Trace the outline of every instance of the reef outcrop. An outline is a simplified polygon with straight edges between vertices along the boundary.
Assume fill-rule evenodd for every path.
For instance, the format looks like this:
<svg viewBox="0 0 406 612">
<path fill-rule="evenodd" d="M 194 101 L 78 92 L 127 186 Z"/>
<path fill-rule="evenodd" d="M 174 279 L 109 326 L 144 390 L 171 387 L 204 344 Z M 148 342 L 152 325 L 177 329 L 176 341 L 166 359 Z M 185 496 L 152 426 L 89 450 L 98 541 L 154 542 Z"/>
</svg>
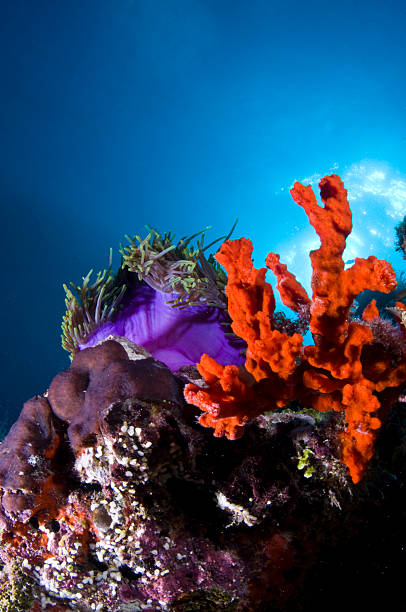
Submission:
<svg viewBox="0 0 406 612">
<path fill-rule="evenodd" d="M 320 237 L 321 247 L 310 254 L 313 267 L 311 298 L 275 253 L 269 253 L 265 264 L 275 275 L 282 302 L 296 313 L 296 321 L 275 312 L 274 292 L 265 278 L 266 269 L 255 269 L 251 261 L 252 245 L 248 239 L 224 240 L 215 260 L 204 258 L 202 241 L 194 251 L 184 238 L 174 247 L 170 237 L 156 234 L 123 250 L 124 266 L 116 277 L 103 273 L 89 286 L 89 274 L 76 289 L 79 300 L 67 288 L 67 312 L 63 321 L 64 345 L 72 355 L 70 367 L 56 375 L 46 392 L 26 402 L 18 419 L 0 445 L 0 610 L 6 612 L 65 612 L 69 610 L 109 612 L 194 612 L 198 611 L 253 612 L 324 610 L 326 605 L 347 606 L 350 592 L 353 609 L 382 609 L 390 592 L 393 612 L 402 612 L 406 607 L 400 576 L 404 564 L 406 507 L 406 334 L 403 302 L 397 301 L 385 318 L 374 300 L 363 308 L 362 318 L 354 317 L 353 300 L 365 289 L 388 293 L 397 286 L 391 265 L 370 256 L 345 269 L 342 255 L 351 226 L 351 214 L 342 182 L 334 175 L 321 180 L 321 207 L 310 188 L 296 183 L 291 195 L 304 209 Z M 302 346 L 305 330 L 312 332 L 314 344 Z"/>
<path fill-rule="evenodd" d="M 314 420 L 306 415 L 291 415 L 278 421 L 265 418 L 249 427 L 248 434 L 231 455 L 227 450 L 228 442 L 216 440 L 196 423 L 196 412 L 182 400 L 182 386 L 197 371 L 184 370 L 175 374 L 131 342 L 117 337 L 77 353 L 69 369 L 55 376 L 45 397 L 37 397 L 26 403 L 20 417 L 0 447 L 1 535 L 0 557 L 7 573 L 18 563 L 21 575 L 15 581 L 24 579 L 26 610 L 48 609 L 107 610 L 146 610 L 247 610 L 264 599 L 284 600 L 291 590 L 278 565 L 281 558 L 288 568 L 292 554 L 289 535 L 276 528 L 276 517 L 290 498 L 279 463 L 285 450 L 274 465 L 268 461 L 276 452 L 273 446 L 277 426 L 284 429 L 290 453 L 294 446 L 295 429 L 307 429 Z M 270 577 L 276 572 L 287 590 L 283 596 L 265 595 L 265 575 L 259 575 L 265 565 Z M 268 538 L 264 549 L 246 531 L 255 527 L 256 537 Z M 337 467 L 336 482 L 346 477 Z M 332 459 L 334 452 L 325 445 L 326 454 Z M 296 472 L 296 454 L 291 468 Z"/>
<path fill-rule="evenodd" d="M 274 412 L 248 423 L 243 437 L 233 443 L 213 436 L 196 422 L 196 411 L 181 398 L 183 385 L 199 374 L 191 368 L 174 373 L 131 342 L 116 337 L 76 355 L 69 369 L 55 376 L 46 395 L 27 401 L 20 417 L 0 447 L 1 535 L 0 558 L 4 566 L 0 592 L 1 610 L 99 610 L 115 612 L 129 610 L 235 610 L 239 611 L 289 609 L 300 595 L 306 601 L 309 578 L 324 552 L 326 532 L 339 526 L 344 511 L 355 516 L 354 523 L 341 530 L 344 539 L 354 537 L 359 511 L 365 504 L 365 490 L 352 493 L 344 467 L 337 459 L 337 430 L 344 425 L 335 413 L 317 419 L 308 412 Z M 5 586 L 12 579 L 14 596 Z"/>
</svg>

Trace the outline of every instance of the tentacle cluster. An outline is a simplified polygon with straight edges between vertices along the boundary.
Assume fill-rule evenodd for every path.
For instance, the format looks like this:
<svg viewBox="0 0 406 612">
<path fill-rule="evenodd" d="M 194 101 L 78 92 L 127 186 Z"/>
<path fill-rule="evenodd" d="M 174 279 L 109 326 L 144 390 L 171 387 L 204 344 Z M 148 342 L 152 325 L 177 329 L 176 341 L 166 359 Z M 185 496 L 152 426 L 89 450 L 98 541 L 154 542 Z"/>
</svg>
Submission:
<svg viewBox="0 0 406 612">
<path fill-rule="evenodd" d="M 129 246 L 121 246 L 122 264 L 116 275 L 112 274 L 112 256 L 111 251 L 109 267 L 103 271 L 98 272 L 95 280 L 91 282 L 92 270 L 82 279 L 82 283 L 78 285 L 71 282 L 70 286 L 64 285 L 66 310 L 62 323 L 62 347 L 73 356 L 86 341 L 92 333 L 106 322 L 113 321 L 122 307 L 124 294 L 135 288 L 136 284 L 143 281 L 156 291 L 167 295 L 166 303 L 173 308 L 181 309 L 198 305 L 212 306 L 223 311 L 227 310 L 227 300 L 225 295 L 226 275 L 211 253 L 206 259 L 205 251 L 218 242 L 229 238 L 234 229 L 235 223 L 228 235 L 219 238 L 208 245 L 204 245 L 205 232 L 208 228 L 189 237 L 183 237 L 175 244 L 175 237 L 169 232 L 161 235 L 155 230 L 148 227 L 149 233 L 143 240 L 140 236 L 128 237 Z M 192 240 L 198 237 L 197 246 L 192 247 Z"/>
<path fill-rule="evenodd" d="M 77 351 L 79 344 L 99 326 L 106 321 L 111 320 L 116 312 L 125 292 L 126 288 L 119 274 L 115 277 L 112 273 L 111 264 L 111 252 L 110 255 L 110 266 L 102 272 L 98 272 L 93 283 L 89 284 L 93 270 L 83 277 L 81 286 L 70 282 L 70 288 L 65 284 L 63 285 L 66 295 L 65 300 L 66 310 L 62 322 L 62 347 L 70 353 L 72 358 Z"/>
<path fill-rule="evenodd" d="M 176 299 L 167 302 L 174 306 L 182 308 L 203 303 L 226 309 L 226 301 L 224 293 L 226 282 L 226 276 L 211 254 L 206 260 L 204 251 L 215 243 L 204 247 L 204 231 L 187 238 L 183 237 L 176 245 L 172 233 L 166 233 L 162 236 L 156 231 L 152 229 L 144 240 L 139 236 L 127 237 L 130 244 L 120 249 L 123 259 L 123 267 L 137 274 L 139 280 L 143 280 L 155 290 L 165 293 L 177 293 Z M 201 239 L 197 243 L 197 248 L 191 247 L 191 241 L 201 233 Z"/>
</svg>

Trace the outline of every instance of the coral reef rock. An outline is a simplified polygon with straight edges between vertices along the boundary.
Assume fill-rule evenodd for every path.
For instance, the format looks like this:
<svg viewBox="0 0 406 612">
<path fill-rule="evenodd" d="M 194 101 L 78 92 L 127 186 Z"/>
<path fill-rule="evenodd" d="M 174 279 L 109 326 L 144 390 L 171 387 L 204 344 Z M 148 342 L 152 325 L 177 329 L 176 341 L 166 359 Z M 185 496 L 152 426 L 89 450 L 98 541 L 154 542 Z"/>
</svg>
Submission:
<svg viewBox="0 0 406 612">
<path fill-rule="evenodd" d="M 404 570 L 406 551 L 406 307 L 398 290 L 393 307 L 382 310 L 374 297 L 354 316 L 354 301 L 364 290 L 391 296 L 398 283 L 391 265 L 372 256 L 346 267 L 342 256 L 352 223 L 346 191 L 339 177 L 333 174 L 320 182 L 322 207 L 311 188 L 296 183 L 291 193 L 321 238 L 320 248 L 310 253 L 313 269 L 311 298 L 275 253 L 269 253 L 265 264 L 275 275 L 282 302 L 296 314 L 294 321 L 275 311 L 276 302 L 264 268 L 253 268 L 252 245 L 248 239 L 225 240 L 216 256 L 204 257 L 203 236 L 194 250 L 186 238 L 174 244 L 171 235 L 151 232 L 144 241 L 137 237 L 122 251 L 123 264 L 116 276 L 104 270 L 91 285 L 89 273 L 74 293 L 65 286 L 67 310 L 62 323 L 63 345 L 71 354 L 71 367 L 55 376 L 46 392 L 26 402 L 18 419 L 0 445 L 0 612 L 101 612 L 160 611 L 175 612 L 302 612 L 332 609 L 405 612 Z M 303 345 L 307 328 L 313 336 L 313 344 Z"/>
<path fill-rule="evenodd" d="M 359 538 L 359 521 L 365 505 L 366 488 L 350 483 L 344 466 L 337 459 L 336 433 L 342 415 L 287 411 L 267 414 L 246 425 L 245 437 L 233 442 L 214 437 L 197 423 L 195 409 L 183 401 L 182 388 L 189 380 L 199 380 L 196 368 L 185 368 L 175 373 L 134 345 L 119 338 L 79 352 L 68 370 L 57 375 L 51 384 L 49 392 L 26 403 L 20 417 L 0 446 L 1 526 L 0 556 L 3 568 L 0 580 L 0 609 L 6 611 L 74 610 L 85 611 L 166 610 L 181 611 L 204 610 L 305 610 L 309 589 L 313 591 L 313 602 L 319 588 L 311 583 L 320 563 L 324 573 L 331 545 L 335 546 L 338 575 L 344 571 L 340 567 L 342 547 Z M 326 579 L 321 588 L 329 589 Z"/>
</svg>

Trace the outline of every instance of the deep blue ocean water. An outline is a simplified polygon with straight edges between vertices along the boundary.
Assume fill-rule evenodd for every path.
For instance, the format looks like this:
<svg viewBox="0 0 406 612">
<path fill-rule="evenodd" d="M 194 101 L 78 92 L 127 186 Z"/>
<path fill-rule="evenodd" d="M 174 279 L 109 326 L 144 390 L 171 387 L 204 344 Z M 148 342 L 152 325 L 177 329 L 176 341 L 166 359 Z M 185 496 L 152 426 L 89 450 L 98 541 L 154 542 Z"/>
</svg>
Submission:
<svg viewBox="0 0 406 612">
<path fill-rule="evenodd" d="M 296 179 L 316 186 L 321 175 L 338 172 L 347 186 L 354 215 L 354 231 L 348 243 L 346 259 L 373 254 L 391 260 L 398 271 L 405 270 L 405 261 L 393 250 L 394 226 L 406 213 L 406 90 L 404 70 L 406 63 L 406 6 L 396 0 L 329 3 L 261 0 L 85 0 L 81 2 L 41 0 L 2 0 L 0 10 L 1 105 L 0 120 L 0 179 L 2 222 L 1 365 L 1 406 L 3 422 L 14 421 L 24 400 L 45 390 L 53 376 L 70 363 L 60 344 L 60 323 L 64 308 L 63 283 L 106 267 L 111 246 L 118 266 L 118 246 L 125 234 L 145 234 L 146 222 L 163 231 L 171 229 L 179 237 L 212 225 L 208 240 L 227 233 L 237 216 L 239 220 L 234 236 L 249 236 L 255 244 L 255 265 L 260 267 L 269 250 L 275 251 L 308 288 L 310 279 L 308 251 L 319 244 L 303 210 L 293 203 L 288 191 Z"/>
</svg>

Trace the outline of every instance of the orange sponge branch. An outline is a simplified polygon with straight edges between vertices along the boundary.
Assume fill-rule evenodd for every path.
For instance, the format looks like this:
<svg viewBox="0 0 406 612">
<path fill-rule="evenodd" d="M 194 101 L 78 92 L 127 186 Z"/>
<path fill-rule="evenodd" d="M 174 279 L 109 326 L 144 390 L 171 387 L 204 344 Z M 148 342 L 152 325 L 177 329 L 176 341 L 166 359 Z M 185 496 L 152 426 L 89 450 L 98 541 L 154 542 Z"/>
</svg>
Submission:
<svg viewBox="0 0 406 612">
<path fill-rule="evenodd" d="M 303 337 L 296 333 L 289 335 L 279 330 L 274 320 L 275 300 L 271 285 L 265 281 L 266 268 L 255 269 L 252 263 L 252 243 L 244 238 L 224 243 L 216 257 L 228 274 L 226 291 L 233 332 L 247 342 L 245 367 L 221 366 L 205 354 L 198 367 L 208 386 L 204 389 L 192 384 L 186 386 L 185 396 L 188 401 L 204 410 L 199 423 L 214 428 L 216 436 L 226 435 L 232 440 L 242 435 L 244 424 L 264 412 L 285 406 L 294 398 L 321 411 L 334 409 L 345 413 L 346 429 L 341 435 L 342 457 L 354 482 L 360 480 L 373 453 L 375 438 L 381 423 L 378 415 L 381 404 L 379 393 L 388 387 L 401 387 L 406 382 L 406 355 L 396 368 L 387 368 L 383 360 L 379 375 L 368 378 L 370 372 L 379 372 L 368 362 L 368 352 L 363 349 L 375 339 L 368 322 L 380 315 L 374 302 L 368 306 L 361 322 L 351 321 L 350 311 L 354 298 L 365 289 L 390 293 L 396 286 L 396 279 L 391 265 L 372 256 L 367 259 L 356 259 L 352 268 L 346 269 L 342 257 L 352 226 L 352 216 L 344 186 L 337 174 L 322 178 L 320 185 L 322 206 L 318 204 L 312 188 L 296 182 L 291 192 L 294 201 L 303 208 L 320 238 L 320 248 L 310 253 L 312 265 L 312 299 L 275 253 L 269 253 L 265 263 L 277 277 L 277 288 L 284 304 L 297 313 L 305 306 L 310 308 L 310 326 L 315 345 L 303 347 Z M 390 395 L 396 401 L 396 392 Z"/>
</svg>

